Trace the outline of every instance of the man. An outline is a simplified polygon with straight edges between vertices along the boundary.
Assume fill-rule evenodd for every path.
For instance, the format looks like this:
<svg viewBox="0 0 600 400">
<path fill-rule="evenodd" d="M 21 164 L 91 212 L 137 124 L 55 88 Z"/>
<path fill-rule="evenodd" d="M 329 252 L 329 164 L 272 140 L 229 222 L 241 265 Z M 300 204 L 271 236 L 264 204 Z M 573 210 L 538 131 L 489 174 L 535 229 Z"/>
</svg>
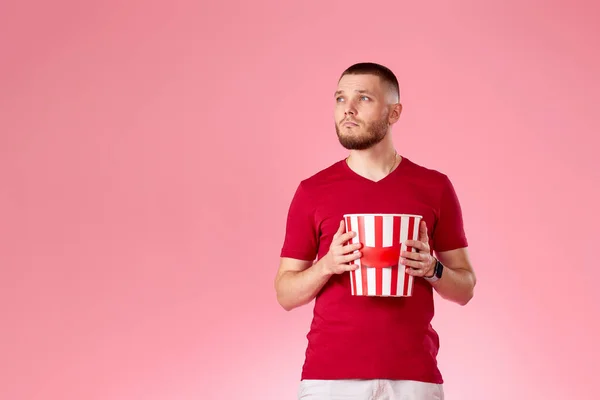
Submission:
<svg viewBox="0 0 600 400">
<path fill-rule="evenodd" d="M 434 314 L 433 289 L 444 299 L 464 305 L 472 298 L 476 279 L 469 258 L 460 205 L 452 184 L 445 174 L 418 165 L 395 151 L 390 129 L 399 120 L 401 109 L 397 77 L 388 68 L 374 63 L 358 63 L 342 72 L 335 94 L 335 125 L 339 142 L 350 152 L 348 157 L 300 182 L 290 205 L 280 263 L 275 282 L 278 301 L 284 309 L 291 310 L 315 300 L 314 311 L 298 395 L 298 399 L 411 399 L 418 400 L 443 399 L 443 380 L 436 361 L 439 345 L 438 336 L 430 323 Z M 351 295 L 349 271 L 358 268 L 351 262 L 361 257 L 361 244 L 352 244 L 353 232 L 346 232 L 342 215 L 351 213 L 397 213 L 422 215 L 418 240 L 404 242 L 418 251 L 401 254 L 400 263 L 414 279 L 412 297 L 372 297 Z"/>
</svg>

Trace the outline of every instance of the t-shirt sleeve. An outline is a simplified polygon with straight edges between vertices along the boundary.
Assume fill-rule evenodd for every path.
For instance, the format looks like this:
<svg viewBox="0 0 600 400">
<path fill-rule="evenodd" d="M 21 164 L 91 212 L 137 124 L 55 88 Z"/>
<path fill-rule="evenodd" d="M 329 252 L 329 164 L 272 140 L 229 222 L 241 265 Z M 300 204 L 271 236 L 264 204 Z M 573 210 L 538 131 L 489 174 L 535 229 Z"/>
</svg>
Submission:
<svg viewBox="0 0 600 400">
<path fill-rule="evenodd" d="M 444 175 L 443 183 L 443 187 L 440 201 L 438 219 L 434 233 L 433 242 L 434 250 L 439 252 L 452 250 L 468 246 L 468 243 L 465 232 L 461 207 L 456 193 L 454 187 L 448 177 Z"/>
<path fill-rule="evenodd" d="M 318 242 L 317 229 L 315 225 L 314 208 L 313 204 L 303 184 L 300 183 L 293 197 L 289 207 L 287 218 L 284 242 L 280 253 L 281 257 L 293 258 L 303 260 L 314 261 L 318 251 Z"/>
</svg>

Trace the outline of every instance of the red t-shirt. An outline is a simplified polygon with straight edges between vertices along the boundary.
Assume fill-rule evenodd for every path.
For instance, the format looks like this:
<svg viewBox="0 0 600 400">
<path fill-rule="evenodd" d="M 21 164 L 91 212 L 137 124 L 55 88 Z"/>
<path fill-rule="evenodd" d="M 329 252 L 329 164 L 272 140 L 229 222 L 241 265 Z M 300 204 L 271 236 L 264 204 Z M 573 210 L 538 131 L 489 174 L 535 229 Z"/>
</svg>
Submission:
<svg viewBox="0 0 600 400">
<path fill-rule="evenodd" d="M 437 365 L 439 338 L 430 323 L 434 314 L 433 290 L 430 284 L 422 278 L 415 278 L 412 297 L 378 297 L 352 296 L 349 272 L 331 277 L 316 297 L 312 323 L 307 337 L 308 343 L 301 379 L 392 379 L 444 383 Z M 398 167 L 382 180 L 376 183 L 353 172 L 343 159 L 300 183 L 291 202 L 281 256 L 310 261 L 323 257 L 327 252 L 344 214 L 359 213 L 401 213 L 422 215 L 427 225 L 431 248 L 436 251 L 446 251 L 467 246 L 460 205 L 453 186 L 445 174 L 420 166 L 404 157 Z"/>
</svg>

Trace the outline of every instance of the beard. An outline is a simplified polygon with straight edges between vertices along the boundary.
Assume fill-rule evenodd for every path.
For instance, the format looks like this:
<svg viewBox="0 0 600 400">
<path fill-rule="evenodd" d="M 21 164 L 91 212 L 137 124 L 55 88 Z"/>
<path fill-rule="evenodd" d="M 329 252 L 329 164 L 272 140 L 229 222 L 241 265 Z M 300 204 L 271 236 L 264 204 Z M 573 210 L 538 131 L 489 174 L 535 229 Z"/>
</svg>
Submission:
<svg viewBox="0 0 600 400">
<path fill-rule="evenodd" d="M 337 124 L 335 125 L 338 138 L 341 145 L 348 150 L 363 150 L 368 149 L 382 141 L 387 133 L 389 126 L 386 115 L 385 117 L 378 121 L 373 122 L 369 124 L 364 128 L 364 132 L 358 132 L 354 133 L 346 132 L 342 133 L 341 130 L 345 130 L 348 128 L 341 127 Z M 360 125 L 350 129 L 360 129 Z"/>
</svg>

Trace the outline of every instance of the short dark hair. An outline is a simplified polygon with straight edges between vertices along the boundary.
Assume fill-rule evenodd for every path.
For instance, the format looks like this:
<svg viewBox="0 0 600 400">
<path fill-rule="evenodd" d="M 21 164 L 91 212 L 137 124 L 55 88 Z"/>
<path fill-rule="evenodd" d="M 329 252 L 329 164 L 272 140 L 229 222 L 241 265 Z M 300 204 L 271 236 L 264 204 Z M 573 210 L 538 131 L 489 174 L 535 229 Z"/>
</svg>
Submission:
<svg viewBox="0 0 600 400">
<path fill-rule="evenodd" d="M 400 100 L 399 86 L 398 81 L 394 73 L 388 68 L 382 65 L 376 63 L 368 62 L 363 62 L 361 63 L 357 63 L 349 67 L 341 74 L 340 79 L 345 75 L 349 75 L 368 74 L 377 76 L 385 83 L 389 85 L 392 90 L 398 97 Z"/>
</svg>

